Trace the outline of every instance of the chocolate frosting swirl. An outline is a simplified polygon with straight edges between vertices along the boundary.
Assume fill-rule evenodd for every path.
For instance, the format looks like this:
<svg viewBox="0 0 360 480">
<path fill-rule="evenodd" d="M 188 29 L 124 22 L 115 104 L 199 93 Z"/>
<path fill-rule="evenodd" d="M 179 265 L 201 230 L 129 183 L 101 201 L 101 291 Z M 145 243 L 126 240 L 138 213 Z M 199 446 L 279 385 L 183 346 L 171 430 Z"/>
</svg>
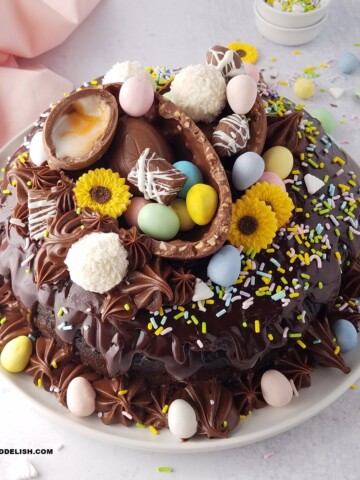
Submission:
<svg viewBox="0 0 360 480">
<path fill-rule="evenodd" d="M 144 421 L 145 425 L 152 425 L 156 428 L 159 429 L 168 427 L 168 420 L 164 408 L 166 405 L 170 405 L 171 401 L 172 392 L 173 388 L 167 384 L 159 385 L 155 390 L 155 386 L 151 389 L 150 393 L 152 401 L 146 408 L 146 415 Z"/>
<path fill-rule="evenodd" d="M 341 292 L 346 295 L 350 297 L 357 298 L 360 296 L 360 258 L 354 259 L 349 268 L 342 278 L 342 285 Z"/>
<path fill-rule="evenodd" d="M 256 375 L 252 372 L 248 372 L 232 382 L 228 385 L 232 392 L 235 404 L 239 413 L 244 415 L 248 415 L 250 411 L 264 407 L 267 405 L 263 398 L 260 383 L 259 375 Z"/>
<path fill-rule="evenodd" d="M 151 250 L 151 240 L 148 236 L 144 234 L 140 234 L 136 227 L 134 226 L 129 229 L 120 229 L 119 236 L 123 243 L 124 247 L 128 250 L 129 254 L 129 270 L 142 270 L 145 265 L 149 262 L 152 257 Z"/>
<path fill-rule="evenodd" d="M 28 236 L 29 232 L 28 227 L 28 218 L 29 212 L 28 208 L 27 203 L 17 203 L 12 213 L 12 219 L 20 220 L 21 224 L 11 224 L 11 227 L 14 227 L 19 235 L 24 237 Z"/>
<path fill-rule="evenodd" d="M 35 351 L 32 355 L 28 366 L 25 372 L 33 376 L 34 384 L 38 386 L 38 381 L 41 380 L 43 388 L 48 392 L 53 384 L 54 379 L 54 375 L 56 379 L 56 370 L 61 363 L 68 361 L 72 358 L 71 350 L 68 348 L 57 347 L 55 340 L 51 338 L 40 337 L 36 339 Z"/>
<path fill-rule="evenodd" d="M 306 345 L 309 353 L 309 357 L 314 360 L 317 364 L 329 367 L 334 367 L 340 369 L 345 373 L 349 373 L 351 369 L 346 364 L 340 353 L 334 354 L 337 344 L 334 340 L 334 336 L 331 331 L 328 320 L 326 316 L 322 321 L 318 320 L 311 323 L 304 337 L 304 342 Z M 320 340 L 320 343 L 314 343 L 313 340 Z"/>
<path fill-rule="evenodd" d="M 286 355 L 282 357 L 277 361 L 275 363 L 276 367 L 275 368 L 283 373 L 289 380 L 292 379 L 297 389 L 311 387 L 311 375 L 314 369 L 309 363 L 308 354 L 305 350 L 295 347 Z"/>
<path fill-rule="evenodd" d="M 75 209 L 75 203 L 73 191 L 74 185 L 74 181 L 66 176 L 63 172 L 60 172 L 61 178 L 57 182 L 56 186 L 51 187 L 51 193 L 49 197 L 56 199 L 56 204 L 58 211 L 64 213 L 71 210 Z"/>
<path fill-rule="evenodd" d="M 9 183 L 16 182 L 16 191 L 18 203 L 27 203 L 28 197 L 28 192 L 29 188 L 42 189 L 49 189 L 52 187 L 56 186 L 61 177 L 60 172 L 53 170 L 45 166 L 31 166 L 27 164 L 10 170 L 7 175 Z M 27 184 L 31 182 L 31 185 Z"/>
<path fill-rule="evenodd" d="M 101 314 L 101 319 L 104 323 L 108 318 L 116 321 L 127 321 L 134 317 L 138 309 L 134 304 L 132 298 L 127 294 L 122 294 L 117 287 L 116 289 L 108 293 L 107 294 L 102 307 Z"/>
<path fill-rule="evenodd" d="M 190 302 L 193 296 L 194 292 L 196 277 L 192 274 L 190 270 L 185 271 L 184 268 L 180 267 L 179 270 L 173 270 L 169 277 L 169 284 L 173 292 L 173 298 L 172 303 L 175 305 L 185 305 Z"/>
<path fill-rule="evenodd" d="M 98 212 L 94 211 L 87 207 L 85 207 L 81 212 L 81 221 L 84 226 L 88 229 L 94 231 L 99 231 L 107 233 L 112 232 L 118 232 L 118 225 L 116 219 L 107 215 L 100 215 Z"/>
<path fill-rule="evenodd" d="M 151 311 L 157 311 L 165 302 L 171 302 L 173 298 L 173 292 L 166 280 L 169 276 L 171 272 L 171 267 L 162 262 L 163 261 L 158 257 L 150 264 L 145 265 L 142 271 L 134 271 L 129 274 L 126 280 L 126 284 L 121 287 L 121 291 L 133 297 L 135 305 L 138 309 L 145 308 Z"/>
<path fill-rule="evenodd" d="M 13 318 L 9 319 L 2 325 L 0 325 L 0 352 L 6 344 L 13 339 L 19 336 L 24 335 L 26 336 L 30 334 L 32 330 L 29 323 L 23 318 L 22 317 L 18 318 Z"/>
<path fill-rule="evenodd" d="M 274 115 L 267 115 L 267 129 L 265 145 L 264 149 L 266 150 L 274 146 L 286 146 L 294 155 L 298 155 L 303 152 L 306 146 L 306 140 L 303 134 L 300 139 L 297 134 L 298 130 L 298 126 L 303 116 L 303 112 L 292 112 L 282 116 Z"/>
<path fill-rule="evenodd" d="M 130 379 L 125 375 L 120 377 L 109 379 L 104 378 L 94 382 L 93 386 L 96 392 L 96 411 L 104 413 L 101 418 L 104 424 L 108 424 L 120 423 L 128 427 L 133 419 L 136 422 L 143 422 L 146 408 L 151 400 L 147 386 L 143 378 Z M 132 418 L 128 418 L 129 414 Z"/>
<path fill-rule="evenodd" d="M 189 382 L 184 389 L 185 398 L 195 409 L 198 415 L 199 428 L 198 429 L 198 434 L 205 435 L 209 438 L 226 438 L 230 432 L 239 424 L 239 416 L 233 401 L 233 396 L 229 389 L 222 385 L 223 384 L 215 377 L 207 381 Z"/>
<path fill-rule="evenodd" d="M 32 329 L 29 323 L 24 316 L 20 306 L 9 287 L 5 282 L 0 288 L 0 310 L 1 318 L 7 319 L 4 323 L 0 325 L 0 351 L 11 340 L 22 335 L 27 335 L 31 333 Z"/>
<path fill-rule="evenodd" d="M 39 289 L 43 284 L 55 283 L 68 278 L 68 271 L 64 261 L 69 249 L 74 242 L 83 236 L 85 232 L 81 228 L 81 218 L 75 211 L 71 211 L 64 214 L 58 214 L 53 221 L 49 229 L 49 237 L 45 238 L 43 245 L 41 246 L 35 259 L 35 271 L 36 281 Z"/>
</svg>

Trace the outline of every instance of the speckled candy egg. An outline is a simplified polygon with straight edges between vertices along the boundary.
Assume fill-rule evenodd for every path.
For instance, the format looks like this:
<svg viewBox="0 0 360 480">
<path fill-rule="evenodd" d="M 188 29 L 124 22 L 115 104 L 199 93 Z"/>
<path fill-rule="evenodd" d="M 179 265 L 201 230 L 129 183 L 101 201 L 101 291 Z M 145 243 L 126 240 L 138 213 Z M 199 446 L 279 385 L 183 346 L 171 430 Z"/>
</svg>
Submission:
<svg viewBox="0 0 360 480">
<path fill-rule="evenodd" d="M 272 369 L 267 371 L 262 375 L 261 382 L 261 388 L 262 394 L 267 404 L 274 407 L 281 407 L 285 406 L 290 403 L 293 397 L 293 390 L 291 385 L 288 379 L 281 372 Z"/>
<path fill-rule="evenodd" d="M 198 426 L 198 422 L 196 416 L 196 414 L 193 408 L 189 403 L 184 400 L 180 399 L 175 399 L 170 405 L 168 412 L 168 426 L 170 431 L 176 438 L 181 439 L 186 439 L 190 438 L 196 434 Z"/>
<path fill-rule="evenodd" d="M 182 198 L 186 198 L 187 193 L 190 188 L 194 185 L 203 182 L 203 176 L 200 170 L 196 165 L 189 161 L 185 160 L 181 160 L 174 163 L 173 166 L 179 170 L 187 176 L 187 179 L 181 190 L 178 193 L 178 197 Z"/>
<path fill-rule="evenodd" d="M 143 76 L 134 76 L 124 82 L 120 91 L 119 98 L 119 102 L 122 109 L 129 115 L 135 117 L 139 117 L 147 113 L 151 106 L 154 100 L 154 91 L 150 80 L 149 80 Z"/>
<path fill-rule="evenodd" d="M 276 173 L 281 179 L 286 179 L 290 173 L 293 167 L 293 156 L 290 150 L 285 147 L 281 146 L 274 146 L 264 152 L 262 156 L 265 163 L 265 171 Z"/>
<path fill-rule="evenodd" d="M 207 274 L 212 282 L 221 286 L 227 287 L 233 284 L 238 278 L 241 268 L 241 263 L 239 251 L 233 245 L 225 245 L 212 257 L 208 265 Z"/>
<path fill-rule="evenodd" d="M 341 349 L 343 353 L 349 352 L 355 348 L 358 342 L 358 336 L 357 331 L 355 327 L 349 320 L 344 319 L 340 319 L 333 323 L 333 330 L 336 337 L 337 342 Z"/>
<path fill-rule="evenodd" d="M 265 165 L 263 158 L 255 152 L 246 152 L 239 156 L 235 162 L 233 167 L 232 174 L 232 181 L 234 185 L 237 190 L 245 190 L 258 181 L 263 174 L 264 173 Z"/>
<path fill-rule="evenodd" d="M 95 410 L 95 400 L 96 394 L 91 384 L 88 380 L 83 377 L 76 377 L 69 383 L 66 396 L 67 406 L 70 412 L 75 415 L 79 417 L 85 417 L 91 415 Z"/>
<path fill-rule="evenodd" d="M 338 61 L 338 66 L 341 72 L 346 74 L 350 74 L 354 72 L 357 68 L 359 64 L 359 61 L 356 55 L 351 52 L 345 52 L 343 53 L 342 53 Z"/>
<path fill-rule="evenodd" d="M 130 204 L 127 208 L 127 209 L 122 215 L 122 216 L 126 222 L 130 227 L 133 226 L 139 227 L 138 222 L 138 216 L 140 211 L 144 206 L 149 204 L 151 202 L 142 197 L 133 197 Z"/>
<path fill-rule="evenodd" d="M 210 185 L 199 183 L 200 184 L 193 185 L 188 192 L 186 198 L 186 207 L 191 218 L 197 225 L 203 226 L 209 224 L 216 212 L 218 203 L 218 196 L 216 190 Z"/>
<path fill-rule="evenodd" d="M 247 75 L 237 75 L 230 80 L 227 85 L 226 90 L 227 99 L 230 106 L 234 113 L 241 114 L 245 114 L 249 112 L 253 106 L 255 102 L 257 94 L 257 84 L 254 79 Z"/>
<path fill-rule="evenodd" d="M 270 172 L 265 171 L 258 181 L 261 182 L 266 182 L 270 184 L 273 184 L 282 188 L 283 191 L 286 192 L 286 187 L 283 181 L 282 180 L 276 173 Z"/>
<path fill-rule="evenodd" d="M 0 360 L 3 367 L 7 371 L 12 373 L 16 373 L 20 372 L 24 370 L 28 364 L 32 353 L 32 341 L 26 336 L 22 335 L 9 341 L 5 346 L 2 351 Z"/>
<path fill-rule="evenodd" d="M 179 230 L 180 226 L 180 222 L 178 217 L 174 210 L 162 204 L 155 203 L 151 203 L 144 206 L 140 211 L 137 218 L 139 227 L 144 233 L 155 239 L 167 241 L 175 237 Z"/>
</svg>

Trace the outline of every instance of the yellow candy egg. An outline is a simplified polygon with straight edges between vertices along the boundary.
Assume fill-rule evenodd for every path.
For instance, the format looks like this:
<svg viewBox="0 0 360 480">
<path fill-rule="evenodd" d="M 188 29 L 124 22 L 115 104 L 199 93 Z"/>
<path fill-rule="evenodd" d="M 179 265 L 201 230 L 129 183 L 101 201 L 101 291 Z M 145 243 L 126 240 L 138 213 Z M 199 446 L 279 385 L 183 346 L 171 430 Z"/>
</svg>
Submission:
<svg viewBox="0 0 360 480">
<path fill-rule="evenodd" d="M 307 99 L 313 96 L 314 96 L 315 90 L 315 86 L 313 81 L 312 80 L 300 77 L 295 81 L 294 88 L 294 92 L 299 98 L 303 99 Z"/>
<path fill-rule="evenodd" d="M 186 198 L 186 206 L 192 220 L 198 225 L 207 225 L 212 219 L 216 211 L 218 203 L 218 196 L 216 190 L 209 185 L 200 183 L 191 187 L 188 192 Z"/>
<path fill-rule="evenodd" d="M 191 218 L 187 209 L 185 199 L 180 198 L 176 198 L 171 205 L 171 208 L 174 210 L 178 217 L 180 221 L 180 231 L 188 231 L 192 229 L 195 225 L 195 223 Z"/>
<path fill-rule="evenodd" d="M 267 150 L 262 156 L 265 163 L 265 171 L 272 172 L 276 174 L 282 179 L 286 179 L 290 173 L 293 167 L 293 156 L 290 150 L 282 146 L 274 146 Z"/>
<path fill-rule="evenodd" d="M 0 359 L 2 367 L 9 372 L 13 373 L 17 373 L 23 371 L 28 364 L 32 353 L 32 343 L 30 339 L 26 336 L 23 335 L 13 339 L 6 344 L 1 354 L 1 358 Z"/>
</svg>

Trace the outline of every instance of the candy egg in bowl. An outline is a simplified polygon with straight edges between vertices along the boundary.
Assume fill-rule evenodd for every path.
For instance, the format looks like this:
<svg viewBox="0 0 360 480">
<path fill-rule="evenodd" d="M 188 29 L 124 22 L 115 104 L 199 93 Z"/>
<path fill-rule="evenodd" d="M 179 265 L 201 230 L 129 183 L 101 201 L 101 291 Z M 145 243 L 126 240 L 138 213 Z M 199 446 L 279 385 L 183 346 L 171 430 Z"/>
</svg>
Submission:
<svg viewBox="0 0 360 480">
<path fill-rule="evenodd" d="M 328 12 L 331 0 L 312 0 L 308 2 L 301 2 L 295 0 L 291 2 L 285 2 L 277 0 L 272 1 L 266 0 L 255 0 L 254 5 L 260 15 L 268 22 L 279 27 L 292 28 L 300 28 L 309 27 L 321 21 L 325 17 Z"/>
</svg>

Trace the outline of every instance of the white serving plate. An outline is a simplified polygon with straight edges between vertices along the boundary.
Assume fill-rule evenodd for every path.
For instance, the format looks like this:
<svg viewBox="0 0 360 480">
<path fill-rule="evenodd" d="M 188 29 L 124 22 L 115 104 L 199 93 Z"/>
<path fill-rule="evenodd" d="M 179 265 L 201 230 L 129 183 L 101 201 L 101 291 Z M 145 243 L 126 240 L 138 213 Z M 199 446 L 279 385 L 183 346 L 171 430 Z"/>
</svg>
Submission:
<svg viewBox="0 0 360 480">
<path fill-rule="evenodd" d="M 214 439 L 210 440 L 203 438 L 190 439 L 186 442 L 180 442 L 166 429 L 160 431 L 159 435 L 153 435 L 149 430 L 135 427 L 127 428 L 121 425 L 105 426 L 96 415 L 89 418 L 79 418 L 74 416 L 56 400 L 54 395 L 36 387 L 33 383 L 31 377 L 25 374 L 11 374 L 0 368 L 0 376 L 25 396 L 27 401 L 51 420 L 66 426 L 88 437 L 114 445 L 139 450 L 167 453 L 191 453 L 217 451 L 247 445 L 276 435 L 292 428 L 309 419 L 323 410 L 336 400 L 354 383 L 360 378 L 360 344 L 359 347 L 344 356 L 352 370 L 347 376 L 335 369 L 317 368 L 312 377 L 312 387 L 300 390 L 300 397 L 294 397 L 292 401 L 288 406 L 280 408 L 268 407 L 256 411 L 245 420 L 240 422 L 240 426 L 231 435 L 228 439 Z M 28 129 L 26 129 L 0 149 L 0 167 L 4 166 L 8 157 L 16 151 L 21 145 Z"/>
</svg>

